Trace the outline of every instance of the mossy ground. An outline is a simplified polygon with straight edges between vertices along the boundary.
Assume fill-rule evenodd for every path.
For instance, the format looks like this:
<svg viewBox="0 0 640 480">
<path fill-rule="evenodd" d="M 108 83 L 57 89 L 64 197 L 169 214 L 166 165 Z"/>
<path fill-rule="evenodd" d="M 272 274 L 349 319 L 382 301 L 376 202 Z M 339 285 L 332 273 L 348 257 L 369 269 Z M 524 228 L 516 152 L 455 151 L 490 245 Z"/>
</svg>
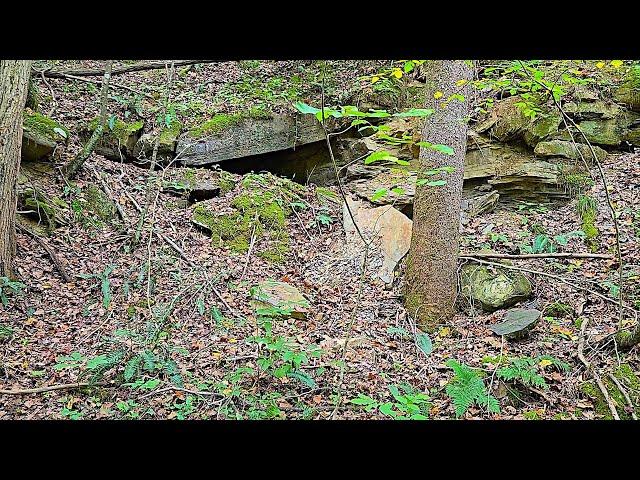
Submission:
<svg viewBox="0 0 640 480">
<path fill-rule="evenodd" d="M 268 174 L 247 174 L 241 183 L 240 188 L 231 202 L 234 212 L 218 216 L 204 203 L 197 204 L 193 212 L 194 220 L 210 229 L 212 233 L 212 243 L 216 246 L 225 246 L 237 253 L 245 253 L 250 249 L 251 239 L 255 236 L 254 250 L 256 255 L 274 262 L 283 262 L 290 249 L 290 241 L 286 226 L 286 219 L 292 212 L 289 204 L 298 198 L 304 187 L 288 180 Z"/>
<path fill-rule="evenodd" d="M 613 373 L 626 390 L 634 406 L 634 411 L 637 416 L 640 416 L 640 380 L 634 373 L 630 365 L 624 363 Z M 596 413 L 605 419 L 609 420 L 613 419 L 611 412 L 606 402 L 602 393 L 594 381 L 590 381 L 582 384 L 581 391 L 594 402 L 594 406 Z M 608 378 L 603 377 L 603 381 L 612 399 L 615 403 L 616 409 L 621 419 L 628 420 L 632 418 L 627 409 L 628 404 L 624 396 L 613 382 Z"/>
</svg>

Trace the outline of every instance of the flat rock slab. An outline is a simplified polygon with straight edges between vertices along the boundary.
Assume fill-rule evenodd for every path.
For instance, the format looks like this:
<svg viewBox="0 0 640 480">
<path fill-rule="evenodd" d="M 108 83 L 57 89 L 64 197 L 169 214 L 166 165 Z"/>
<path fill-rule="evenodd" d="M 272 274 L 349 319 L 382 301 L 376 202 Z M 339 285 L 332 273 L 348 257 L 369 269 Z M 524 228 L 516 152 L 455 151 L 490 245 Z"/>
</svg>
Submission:
<svg viewBox="0 0 640 480">
<path fill-rule="evenodd" d="M 305 319 L 308 312 L 309 303 L 299 290 L 293 285 L 283 282 L 268 280 L 259 283 L 254 289 L 252 295 L 254 306 L 259 307 L 265 307 L 270 306 L 291 311 L 290 316 L 294 318 Z"/>
<path fill-rule="evenodd" d="M 503 322 L 489 326 L 489 329 L 493 332 L 498 335 L 504 336 L 508 339 L 517 339 L 526 336 L 529 332 L 537 323 L 541 317 L 542 313 L 541 311 L 534 309 L 512 309 L 507 312 Z"/>
<path fill-rule="evenodd" d="M 178 140 L 176 151 L 180 153 L 179 161 L 186 166 L 201 166 L 215 164 L 223 161 L 290 149 L 296 146 L 324 140 L 325 136 L 321 125 L 313 115 L 274 115 L 270 118 L 245 118 L 218 133 L 208 136 L 202 140 L 195 140 L 187 135 Z"/>
<path fill-rule="evenodd" d="M 376 275 L 388 285 L 392 282 L 395 268 L 400 260 L 408 253 L 411 241 L 412 221 L 402 213 L 393 207 L 389 206 L 384 206 L 373 208 L 366 208 L 362 202 L 354 201 L 348 199 L 349 205 L 359 228 L 364 235 L 373 240 L 373 243 L 382 254 L 382 264 Z M 363 245 L 362 240 L 358 234 L 346 206 L 343 204 L 343 221 L 348 244 L 355 245 Z"/>
</svg>

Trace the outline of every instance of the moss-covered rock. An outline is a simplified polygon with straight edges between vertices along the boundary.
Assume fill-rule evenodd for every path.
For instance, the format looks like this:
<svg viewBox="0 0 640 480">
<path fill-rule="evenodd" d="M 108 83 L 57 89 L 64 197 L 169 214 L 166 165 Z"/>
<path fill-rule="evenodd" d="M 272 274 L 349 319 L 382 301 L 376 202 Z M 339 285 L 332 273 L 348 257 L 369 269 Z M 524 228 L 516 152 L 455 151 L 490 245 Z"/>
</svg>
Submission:
<svg viewBox="0 0 640 480">
<path fill-rule="evenodd" d="M 524 140 L 529 146 L 534 147 L 536 144 L 552 135 L 557 133 L 562 120 L 561 115 L 556 113 L 551 113 L 537 116 L 536 119 L 527 126 L 524 132 Z"/>
<path fill-rule="evenodd" d="M 123 121 L 119 119 L 115 119 L 110 125 L 107 125 L 102 136 L 95 149 L 96 153 L 116 161 L 123 159 L 130 159 L 134 158 L 134 150 L 136 145 L 142 134 L 144 126 L 143 120 L 128 122 Z M 81 136 L 86 140 L 99 124 L 100 119 L 95 117 L 86 127 L 82 129 Z"/>
<path fill-rule="evenodd" d="M 490 311 L 508 307 L 528 298 L 532 292 L 532 286 L 529 280 L 521 273 L 515 273 L 507 269 L 491 268 L 482 265 L 468 264 L 461 269 L 461 287 L 463 295 L 481 306 L 483 310 Z"/>
<path fill-rule="evenodd" d="M 572 117 L 577 120 L 610 119 L 616 118 L 621 112 L 621 108 L 615 103 L 598 100 L 596 101 L 588 101 L 568 102 L 563 106 L 563 110 Z"/>
<path fill-rule="evenodd" d="M 159 163 L 168 163 L 175 157 L 176 151 L 177 140 L 182 130 L 182 123 L 177 120 L 173 120 L 170 124 L 162 129 L 158 136 L 158 148 L 155 160 Z M 147 160 L 153 158 L 153 152 L 156 140 L 156 135 L 150 134 L 143 134 L 137 141 L 133 150 L 133 155 L 139 160 Z"/>
<path fill-rule="evenodd" d="M 623 363 L 613 374 L 623 386 L 631 399 L 636 416 L 640 416 L 640 380 L 628 363 Z M 595 412 L 603 418 L 609 420 L 613 419 L 611 412 L 602 393 L 594 381 L 582 383 L 581 390 L 583 394 L 593 401 Z M 603 376 L 602 380 L 612 400 L 621 419 L 626 420 L 632 419 L 631 415 L 628 409 L 628 404 L 623 394 L 611 379 Z"/>
<path fill-rule="evenodd" d="M 534 150 L 534 154 L 545 157 L 562 157 L 577 161 L 583 159 L 590 161 L 594 159 L 589 145 L 560 140 L 552 140 L 550 141 L 544 141 L 537 144 Z M 598 161 L 602 162 L 607 157 L 607 152 L 601 148 L 596 146 L 592 146 Z"/>
<path fill-rule="evenodd" d="M 623 81 L 615 92 L 614 95 L 615 100 L 623 104 L 632 110 L 640 112 L 640 65 L 633 65 L 625 76 Z"/>
<path fill-rule="evenodd" d="M 38 161 L 50 155 L 53 151 L 58 143 L 62 143 L 66 142 L 69 136 L 69 132 L 66 128 L 56 121 L 29 109 L 25 109 L 23 113 L 23 132 L 21 156 L 23 161 Z"/>
<path fill-rule="evenodd" d="M 84 197 L 86 201 L 86 209 L 94 214 L 103 221 L 108 222 L 113 220 L 116 215 L 117 210 L 112 200 L 98 187 L 95 185 L 91 184 L 86 187 L 84 193 Z"/>
<path fill-rule="evenodd" d="M 51 197 L 39 189 L 30 187 L 26 188 L 19 188 L 18 195 L 18 204 L 21 210 L 28 211 L 29 218 L 45 228 L 48 233 L 58 226 L 67 224 L 66 216 L 69 206 L 66 202 L 57 197 Z"/>
<path fill-rule="evenodd" d="M 252 237 L 255 236 L 254 252 L 258 256 L 274 262 L 282 262 L 289 251 L 289 235 L 286 228 L 285 218 L 292 214 L 290 203 L 299 199 L 299 195 L 304 191 L 304 187 L 291 181 L 268 174 L 248 174 L 244 178 L 238 191 L 231 202 L 234 212 L 219 215 L 206 203 L 199 203 L 194 207 L 192 221 L 211 232 L 213 246 L 225 246 L 237 253 L 246 253 L 250 246 Z"/>
<path fill-rule="evenodd" d="M 271 114 L 264 110 L 260 109 L 252 109 L 245 111 L 238 112 L 231 114 L 217 114 L 208 120 L 198 125 L 193 126 L 189 131 L 189 135 L 195 139 L 201 138 L 210 135 L 218 134 L 231 127 L 239 124 L 246 119 L 267 119 L 271 118 Z"/>
<path fill-rule="evenodd" d="M 502 100 L 496 101 L 492 109 L 479 123 L 474 129 L 479 133 L 488 131 L 491 136 L 503 142 L 506 142 L 523 136 L 525 130 L 531 123 L 531 119 L 525 115 L 519 105 L 524 100 L 519 96 L 513 96 Z"/>
</svg>

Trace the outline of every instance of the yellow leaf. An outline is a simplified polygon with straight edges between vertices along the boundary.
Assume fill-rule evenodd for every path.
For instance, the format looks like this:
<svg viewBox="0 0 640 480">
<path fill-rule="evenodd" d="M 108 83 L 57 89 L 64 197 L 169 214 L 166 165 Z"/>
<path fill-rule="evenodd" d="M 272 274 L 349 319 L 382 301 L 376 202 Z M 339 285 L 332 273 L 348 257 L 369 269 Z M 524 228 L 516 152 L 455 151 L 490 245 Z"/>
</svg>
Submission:
<svg viewBox="0 0 640 480">
<path fill-rule="evenodd" d="M 597 68 L 600 69 L 604 67 L 605 66 L 604 62 L 598 62 L 596 65 Z"/>
<path fill-rule="evenodd" d="M 399 69 L 394 69 L 393 73 L 391 74 L 395 77 L 398 78 L 398 79 L 402 77 L 403 74 L 401 70 Z"/>
<path fill-rule="evenodd" d="M 610 62 L 611 66 L 615 67 L 613 68 L 618 68 L 622 66 L 623 65 L 623 61 L 619 60 L 614 60 Z"/>
<path fill-rule="evenodd" d="M 373 76 L 371 79 L 371 83 L 375 83 L 380 80 L 380 77 L 378 76 Z"/>
<path fill-rule="evenodd" d="M 467 82 L 467 80 L 463 79 L 456 81 L 456 86 L 460 87 L 461 86 L 465 85 Z"/>
<path fill-rule="evenodd" d="M 437 99 L 441 98 L 443 96 L 443 92 L 439 91 L 438 91 L 434 93 L 434 98 Z"/>
<path fill-rule="evenodd" d="M 232 393 L 232 389 L 228 388 L 222 391 L 223 395 L 227 396 L 231 394 Z"/>
<path fill-rule="evenodd" d="M 450 328 L 448 327 L 444 327 L 439 331 L 438 336 L 443 337 L 444 337 L 450 334 Z"/>
<path fill-rule="evenodd" d="M 539 366 L 542 368 L 544 368 L 547 366 L 551 365 L 553 362 L 547 359 L 544 359 L 539 362 Z"/>
</svg>

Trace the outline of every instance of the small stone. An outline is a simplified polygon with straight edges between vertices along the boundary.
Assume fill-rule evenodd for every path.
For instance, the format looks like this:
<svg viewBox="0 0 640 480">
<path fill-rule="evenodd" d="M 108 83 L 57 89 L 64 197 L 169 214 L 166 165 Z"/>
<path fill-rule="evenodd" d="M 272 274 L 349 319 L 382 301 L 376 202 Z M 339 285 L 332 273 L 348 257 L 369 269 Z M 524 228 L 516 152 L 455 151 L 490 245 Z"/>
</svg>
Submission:
<svg viewBox="0 0 640 480">
<path fill-rule="evenodd" d="M 299 319 L 305 319 L 307 316 L 309 303 L 299 290 L 293 285 L 283 282 L 269 280 L 261 282 L 257 285 L 252 295 L 254 307 L 262 307 L 271 306 L 282 309 L 291 310 L 290 316 Z"/>
<path fill-rule="evenodd" d="M 503 322 L 489 326 L 489 329 L 493 332 L 498 335 L 504 336 L 508 339 L 517 339 L 526 336 L 539 320 L 542 314 L 539 310 L 533 309 L 513 309 L 508 311 L 504 318 Z"/>
</svg>

